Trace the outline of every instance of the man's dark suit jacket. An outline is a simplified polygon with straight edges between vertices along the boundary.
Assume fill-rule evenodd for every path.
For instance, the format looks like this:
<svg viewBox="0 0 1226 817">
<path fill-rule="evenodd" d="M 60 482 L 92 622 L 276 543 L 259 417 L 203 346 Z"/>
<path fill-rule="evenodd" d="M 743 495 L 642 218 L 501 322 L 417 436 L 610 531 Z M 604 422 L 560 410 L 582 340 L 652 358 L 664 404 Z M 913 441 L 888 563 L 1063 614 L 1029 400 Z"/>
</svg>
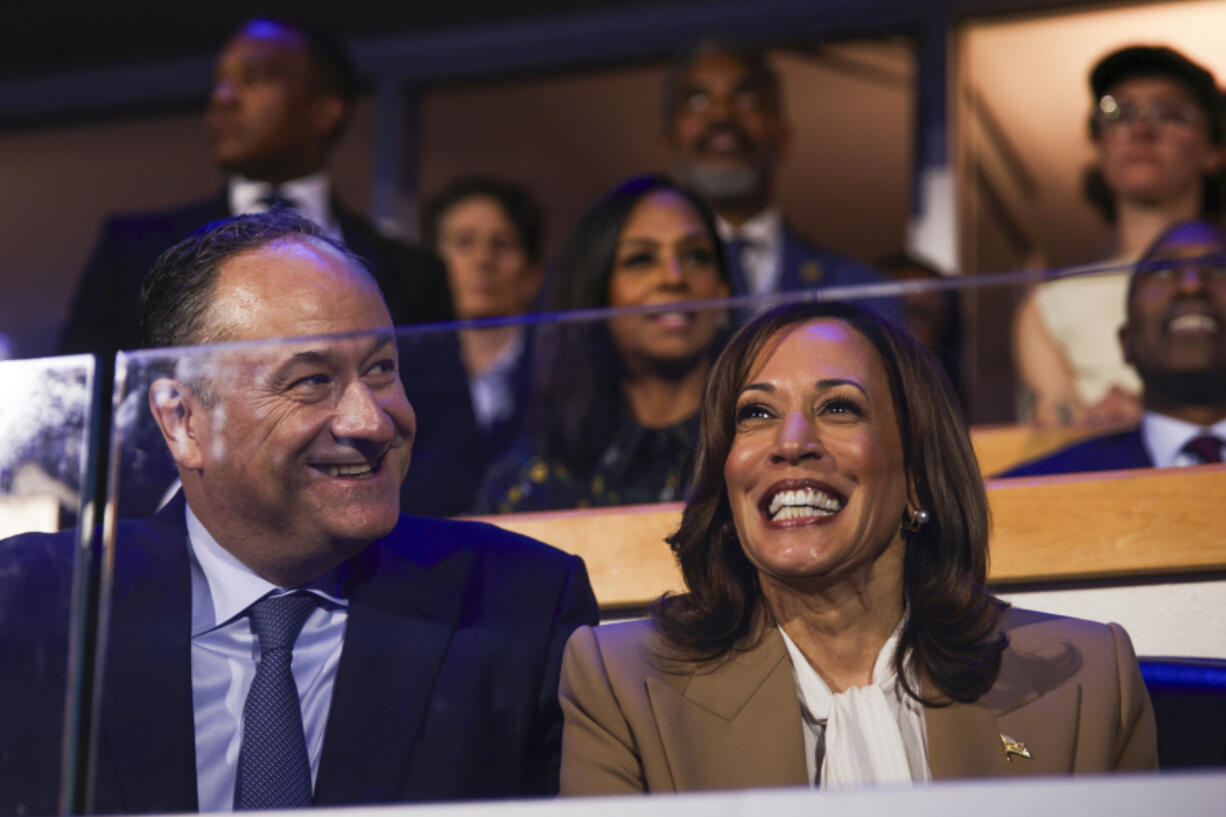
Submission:
<svg viewBox="0 0 1226 817">
<path fill-rule="evenodd" d="M 398 338 L 402 381 L 417 418 L 417 434 L 413 442 L 412 464 L 401 490 L 401 507 L 406 513 L 448 517 L 471 512 L 487 469 L 503 455 L 522 430 L 531 396 L 532 327 L 526 328 L 525 344 L 510 376 L 514 402 L 511 414 L 484 430 L 478 423 L 457 333 L 409 333 Z"/>
<path fill-rule="evenodd" d="M 785 223 L 783 227 L 781 247 L 781 268 L 778 291 L 787 292 L 805 289 L 878 283 L 886 280 L 879 272 L 855 260 L 816 246 L 798 234 Z M 742 295 L 750 292 L 739 264 L 731 263 L 733 295 Z"/>
<path fill-rule="evenodd" d="M 596 604 L 581 559 L 485 524 L 403 516 L 395 529 L 344 566 L 349 615 L 313 798 L 316 805 L 366 804 L 549 794 L 556 791 L 562 723 L 556 696 L 562 649 L 573 628 L 597 622 Z M 189 631 L 191 602 L 184 505 L 181 495 L 151 520 L 121 523 L 116 543 L 114 590 L 103 693 L 96 810 L 100 812 L 169 812 L 197 810 Z M 63 687 L 45 683 L 49 662 L 64 662 L 62 606 L 73 548 L 71 533 L 23 535 L 0 543 L 0 565 L 20 568 L 0 572 L 0 610 L 5 659 L 0 671 L 0 814 L 54 812 Z"/>
<path fill-rule="evenodd" d="M 1129 430 L 1086 440 L 998 474 L 998 478 L 1034 476 L 1153 467 L 1153 462 L 1141 439 L 1140 431 L 1138 427 Z"/>
<path fill-rule="evenodd" d="M 114 216 L 105 222 L 72 301 L 59 344 L 60 354 L 91 352 L 110 357 L 117 350 L 137 347 L 136 301 L 141 284 L 160 254 L 204 224 L 231 216 L 225 191 L 208 199 L 179 208 L 159 212 Z M 430 252 L 388 238 L 377 232 L 371 223 L 333 199 L 332 210 L 346 246 L 369 263 L 386 299 L 395 325 L 447 321 L 454 316 L 443 263 Z"/>
</svg>

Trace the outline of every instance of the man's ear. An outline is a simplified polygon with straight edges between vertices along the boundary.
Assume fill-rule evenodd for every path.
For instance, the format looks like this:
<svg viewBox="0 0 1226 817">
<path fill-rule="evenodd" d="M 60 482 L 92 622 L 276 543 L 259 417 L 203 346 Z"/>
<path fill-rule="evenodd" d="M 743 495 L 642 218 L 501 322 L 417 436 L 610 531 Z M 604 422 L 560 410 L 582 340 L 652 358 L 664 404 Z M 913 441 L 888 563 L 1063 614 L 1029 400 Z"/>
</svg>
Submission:
<svg viewBox="0 0 1226 817">
<path fill-rule="evenodd" d="M 177 465 L 186 470 L 199 470 L 203 465 L 202 450 L 197 433 L 197 424 L 202 421 L 204 414 L 198 398 L 193 392 L 178 381 L 167 378 L 160 378 L 151 385 L 149 392 L 150 410 Z"/>
<path fill-rule="evenodd" d="M 311 121 L 317 135 L 321 138 L 330 138 L 340 126 L 345 116 L 346 110 L 346 102 L 339 96 L 332 94 L 321 94 L 312 102 L 311 113 Z"/>
</svg>

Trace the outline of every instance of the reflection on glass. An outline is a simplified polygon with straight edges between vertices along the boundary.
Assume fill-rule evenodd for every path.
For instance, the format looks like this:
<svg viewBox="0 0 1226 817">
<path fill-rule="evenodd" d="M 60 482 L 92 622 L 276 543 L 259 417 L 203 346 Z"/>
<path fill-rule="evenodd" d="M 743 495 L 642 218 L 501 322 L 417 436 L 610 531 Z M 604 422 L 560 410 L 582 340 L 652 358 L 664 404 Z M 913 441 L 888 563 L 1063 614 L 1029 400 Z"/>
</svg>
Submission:
<svg viewBox="0 0 1226 817">
<path fill-rule="evenodd" d="M 59 808 L 66 704 L 70 690 L 69 648 L 77 637 L 83 611 L 73 607 L 74 572 L 77 568 L 78 539 L 71 527 L 81 515 L 87 453 L 94 362 L 91 356 L 0 362 L 0 642 L 3 646 L 0 675 L 0 813 L 54 813 Z"/>
</svg>

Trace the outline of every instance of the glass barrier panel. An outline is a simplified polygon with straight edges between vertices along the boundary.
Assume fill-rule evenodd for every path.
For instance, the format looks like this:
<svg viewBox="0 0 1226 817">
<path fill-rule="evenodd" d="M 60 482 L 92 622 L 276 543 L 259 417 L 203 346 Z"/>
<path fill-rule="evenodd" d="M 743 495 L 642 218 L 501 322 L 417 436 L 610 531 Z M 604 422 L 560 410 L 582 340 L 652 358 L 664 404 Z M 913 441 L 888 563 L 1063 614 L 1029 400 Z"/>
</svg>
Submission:
<svg viewBox="0 0 1226 817">
<path fill-rule="evenodd" d="M 872 308 L 897 320 L 934 355 L 979 446 L 985 475 L 994 475 L 1079 438 L 1135 424 L 1139 418 L 1138 379 L 1124 360 L 1116 330 L 1121 322 L 1129 269 L 1118 264 L 959 277 L 924 278 L 761 296 L 612 310 L 602 309 L 400 329 L 396 333 L 399 373 L 414 414 L 411 463 L 401 493 L 401 508 L 406 513 L 447 517 L 682 500 L 688 483 L 697 437 L 697 414 L 710 365 L 740 324 L 774 306 L 811 300 L 844 301 Z M 177 491 L 177 469 L 147 403 L 158 373 L 153 356 L 130 355 L 118 417 L 118 488 L 114 496 L 118 518 L 148 517 Z M 1086 383 L 1050 377 L 1054 373 L 1026 360 L 1023 311 L 1035 300 L 1076 300 L 1066 321 L 1080 332 Z M 1096 358 L 1106 360 L 1101 373 L 1089 370 Z"/>
<path fill-rule="evenodd" d="M 346 787 L 345 755 L 367 751 L 354 725 L 381 718 L 371 701 L 416 697 L 416 715 L 394 707 L 393 729 L 450 729 L 447 706 L 498 709 L 498 691 L 481 681 L 516 667 L 519 637 L 507 621 L 463 629 L 490 610 L 447 583 L 470 568 L 445 554 L 476 529 L 423 518 L 504 514 L 683 501 L 693 476 L 703 399 L 724 401 L 711 409 L 726 439 L 747 440 L 763 428 L 770 442 L 749 466 L 756 468 L 790 445 L 771 424 L 799 408 L 811 418 L 808 441 L 820 445 L 819 430 L 854 427 L 860 417 L 895 408 L 879 348 L 909 349 L 914 338 L 934 355 L 902 353 L 897 364 L 913 414 L 920 400 L 935 401 L 925 411 L 967 415 L 983 473 L 998 474 L 1076 437 L 1104 430 L 1088 421 L 1043 430 L 1022 412 L 1010 345 L 1015 312 L 1036 287 L 1101 278 L 1102 269 L 923 279 L 753 297 L 687 302 L 663 297 L 647 305 L 335 335 L 123 353 L 117 363 L 113 480 L 108 501 L 119 520 L 113 530 L 114 590 L 101 712 L 108 744 L 101 748 L 96 805 L 129 811 L 229 808 L 237 796 L 249 698 L 261 649 L 253 603 L 278 589 L 304 588 L 317 599 L 304 625 L 318 651 L 303 671 L 331 680 L 302 688 L 304 737 L 318 804 L 388 801 L 411 796 L 373 779 Z M 493 675 L 444 663 L 430 689 L 397 693 L 406 647 L 370 631 L 367 593 L 383 569 L 422 558 L 429 583 L 378 602 L 446 609 Z M 902 323 L 882 348 L 834 323 L 791 353 L 765 328 L 739 370 L 749 383 L 711 376 L 717 356 L 737 354 L 736 332 L 772 307 L 810 302 L 813 315 L 849 315 L 847 303 L 870 307 Z M 517 606 L 542 600 L 508 574 L 497 580 Z M 431 771 L 427 739 L 405 761 L 413 771 Z M 148 723 L 167 738 L 150 751 Z M 734 458 L 713 465 L 722 483 Z"/>
<path fill-rule="evenodd" d="M 78 599 L 82 592 L 89 543 L 73 526 L 82 518 L 90 482 L 86 474 L 93 395 L 94 358 L 90 355 L 0 362 L 0 656 L 0 814 L 51 814 L 60 810 L 62 776 L 75 774 L 81 667 L 78 656 L 88 612 Z"/>
</svg>

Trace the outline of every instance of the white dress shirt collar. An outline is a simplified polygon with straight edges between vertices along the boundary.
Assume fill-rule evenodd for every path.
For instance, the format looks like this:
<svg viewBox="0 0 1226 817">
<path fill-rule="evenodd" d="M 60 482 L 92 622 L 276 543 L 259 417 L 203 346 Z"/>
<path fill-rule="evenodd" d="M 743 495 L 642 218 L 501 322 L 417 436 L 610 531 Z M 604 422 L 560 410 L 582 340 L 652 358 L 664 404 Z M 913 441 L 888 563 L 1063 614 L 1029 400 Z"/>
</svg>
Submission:
<svg viewBox="0 0 1226 817">
<path fill-rule="evenodd" d="M 1145 412 L 1141 422 L 1141 433 L 1142 441 L 1156 467 L 1167 467 L 1201 464 L 1196 458 L 1181 449 L 1193 438 L 1206 434 L 1212 434 L 1222 439 L 1226 439 L 1226 418 L 1207 428 L 1153 412 Z"/>
<path fill-rule="evenodd" d="M 199 571 L 192 570 L 191 633 L 193 637 L 222 625 L 242 614 L 256 601 L 268 594 L 286 590 L 263 579 L 217 542 L 192 511 L 190 507 L 186 507 L 186 520 L 190 555 Z M 347 606 L 347 600 L 343 597 L 337 571 L 331 571 L 306 586 L 308 590 L 336 605 Z"/>
<path fill-rule="evenodd" d="M 876 657 L 871 684 L 833 693 L 783 629 L 779 628 L 791 660 L 801 709 L 808 772 L 811 780 L 825 788 L 880 783 L 921 782 L 931 780 L 923 707 L 903 689 L 894 670 L 893 660 L 906 618 L 905 614 Z M 918 690 L 918 679 L 908 666 L 908 682 Z"/>
<path fill-rule="evenodd" d="M 332 216 L 330 181 L 323 171 L 278 185 L 266 182 L 253 180 L 236 175 L 229 179 L 228 190 L 230 210 L 235 215 L 264 212 L 267 208 L 262 200 L 272 192 L 284 198 L 293 201 L 297 212 L 316 223 L 331 237 L 337 239 L 341 238 L 339 227 Z"/>
<path fill-rule="evenodd" d="M 740 261 L 750 295 L 777 292 L 782 271 L 782 252 L 784 223 L 781 211 L 774 207 L 769 207 L 736 228 L 717 216 L 717 229 L 725 244 L 735 238 L 744 239 L 748 244 Z"/>
</svg>

